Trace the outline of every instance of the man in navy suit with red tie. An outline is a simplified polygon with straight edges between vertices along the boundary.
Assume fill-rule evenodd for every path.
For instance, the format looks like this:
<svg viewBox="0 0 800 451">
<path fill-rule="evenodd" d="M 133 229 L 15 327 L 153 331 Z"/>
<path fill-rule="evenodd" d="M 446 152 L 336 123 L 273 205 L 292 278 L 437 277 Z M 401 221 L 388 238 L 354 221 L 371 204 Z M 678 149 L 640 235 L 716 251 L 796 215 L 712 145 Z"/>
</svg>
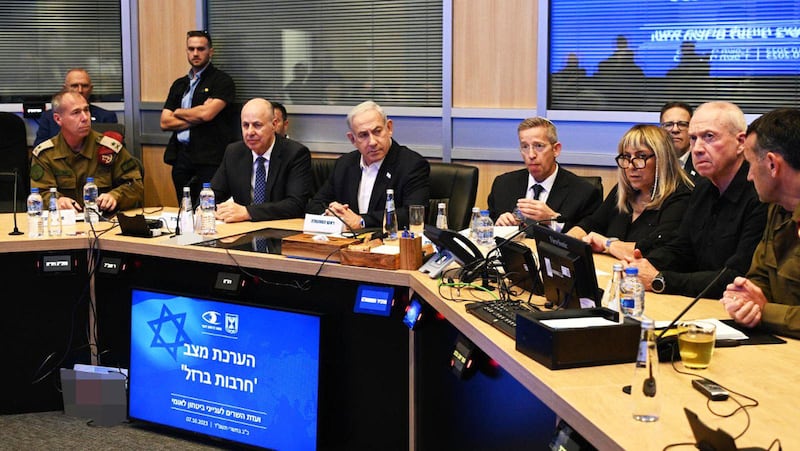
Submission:
<svg viewBox="0 0 800 451">
<path fill-rule="evenodd" d="M 241 124 L 243 140 L 227 146 L 221 164 L 211 180 L 211 185 L 219 202 L 216 217 L 224 222 L 259 221 L 302 217 L 307 202 L 311 194 L 311 162 L 309 149 L 300 143 L 276 134 L 277 121 L 270 100 L 256 98 L 249 101 L 242 107 Z"/>
<path fill-rule="evenodd" d="M 524 220 L 541 221 L 560 217 L 566 220 L 566 224 L 558 223 L 554 228 L 567 231 L 572 225 L 591 213 L 601 204 L 603 193 L 588 181 L 560 166 L 556 160 L 562 150 L 559 142 L 555 125 L 545 117 L 526 118 L 518 127 L 518 133 L 520 144 L 520 153 L 527 168 L 505 173 L 495 178 L 488 199 L 490 215 L 498 226 L 517 226 Z"/>
</svg>

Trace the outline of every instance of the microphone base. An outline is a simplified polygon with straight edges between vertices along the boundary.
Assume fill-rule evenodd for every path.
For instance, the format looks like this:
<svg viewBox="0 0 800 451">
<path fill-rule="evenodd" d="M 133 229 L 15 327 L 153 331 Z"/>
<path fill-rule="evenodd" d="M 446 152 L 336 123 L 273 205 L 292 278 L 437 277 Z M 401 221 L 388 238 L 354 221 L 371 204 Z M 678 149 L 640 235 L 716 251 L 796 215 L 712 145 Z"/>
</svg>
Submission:
<svg viewBox="0 0 800 451">
<path fill-rule="evenodd" d="M 16 228 L 13 231 L 9 232 L 9 235 L 14 236 L 19 235 L 23 235 L 24 233 L 20 231 Z"/>
<path fill-rule="evenodd" d="M 678 349 L 677 336 L 672 335 L 670 336 L 666 336 L 657 341 L 657 350 L 659 362 L 665 362 L 680 361 L 681 359 L 680 354 Z"/>
</svg>

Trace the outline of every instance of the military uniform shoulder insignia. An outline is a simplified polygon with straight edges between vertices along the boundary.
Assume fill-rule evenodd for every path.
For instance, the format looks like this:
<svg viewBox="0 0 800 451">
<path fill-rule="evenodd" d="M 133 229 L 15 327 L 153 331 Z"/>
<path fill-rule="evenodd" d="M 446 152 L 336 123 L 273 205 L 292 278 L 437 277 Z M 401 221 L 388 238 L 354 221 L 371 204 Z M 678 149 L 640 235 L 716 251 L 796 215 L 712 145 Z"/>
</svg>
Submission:
<svg viewBox="0 0 800 451">
<path fill-rule="evenodd" d="M 42 142 L 37 146 L 34 148 L 32 152 L 34 156 L 38 157 L 41 152 L 55 147 L 55 144 L 52 139 L 49 139 Z"/>
<path fill-rule="evenodd" d="M 114 153 L 119 153 L 123 147 L 123 144 L 118 140 L 110 136 L 106 135 L 102 135 L 97 138 L 97 143 L 104 147 L 106 147 L 114 151 Z"/>
</svg>

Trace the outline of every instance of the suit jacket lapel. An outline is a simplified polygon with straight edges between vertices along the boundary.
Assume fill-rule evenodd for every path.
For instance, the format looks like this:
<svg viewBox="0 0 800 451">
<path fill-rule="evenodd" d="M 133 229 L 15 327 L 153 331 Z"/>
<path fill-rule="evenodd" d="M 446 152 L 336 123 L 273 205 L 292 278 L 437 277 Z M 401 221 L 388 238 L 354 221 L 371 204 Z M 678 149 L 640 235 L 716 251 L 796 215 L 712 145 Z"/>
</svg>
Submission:
<svg viewBox="0 0 800 451">
<path fill-rule="evenodd" d="M 517 197 L 514 199 L 513 204 L 516 205 L 517 199 L 524 198 L 527 196 L 528 183 L 530 175 L 527 169 L 523 171 L 520 171 L 518 179 L 514 181 L 514 186 L 511 187 L 513 193 L 518 193 Z"/>
<path fill-rule="evenodd" d="M 271 201 L 271 195 L 277 179 L 279 175 L 280 168 L 283 155 L 283 144 L 280 139 L 276 134 L 276 140 L 270 157 L 267 177 L 266 190 L 266 201 Z"/>
<path fill-rule="evenodd" d="M 390 185 L 392 177 L 395 176 L 394 171 L 396 164 L 397 153 L 395 147 L 395 141 L 392 139 L 391 147 L 379 169 L 377 177 L 374 184 L 370 199 L 369 206 L 370 211 L 379 209 L 378 206 L 379 201 L 385 202 L 385 194 L 386 190 Z"/>
<path fill-rule="evenodd" d="M 548 195 L 547 204 L 552 210 L 559 211 L 569 192 L 568 186 L 568 182 L 565 178 L 561 168 L 560 167 L 550 193 Z"/>
<path fill-rule="evenodd" d="M 237 179 L 229 178 L 228 183 L 232 195 L 236 196 L 237 193 L 241 193 L 242 199 L 242 203 L 249 205 L 252 201 L 252 187 L 251 182 L 253 177 L 254 167 L 254 163 L 251 156 L 251 151 L 242 143 L 243 152 L 242 157 L 237 159 L 235 162 L 235 169 L 230 173 L 237 174 L 248 174 L 248 179 L 240 181 Z M 225 199 L 222 199 L 218 202 L 221 202 Z M 243 187 L 243 191 L 239 190 Z"/>
</svg>

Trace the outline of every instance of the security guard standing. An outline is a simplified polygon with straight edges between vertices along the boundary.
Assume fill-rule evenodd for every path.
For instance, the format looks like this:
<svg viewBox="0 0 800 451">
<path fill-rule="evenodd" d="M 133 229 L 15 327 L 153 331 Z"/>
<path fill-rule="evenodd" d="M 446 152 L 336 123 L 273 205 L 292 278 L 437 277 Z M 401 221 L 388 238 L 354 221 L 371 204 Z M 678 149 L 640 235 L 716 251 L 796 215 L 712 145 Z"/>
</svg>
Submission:
<svg viewBox="0 0 800 451">
<path fill-rule="evenodd" d="M 62 130 L 58 135 L 41 143 L 33 151 L 30 175 L 32 187 L 38 187 L 43 194 L 45 206 L 49 203 L 49 187 L 57 187 L 59 194 L 59 209 L 75 209 L 82 212 L 83 206 L 82 190 L 88 176 L 93 176 L 99 189 L 97 205 L 101 211 L 114 212 L 143 206 L 144 190 L 139 162 L 121 144 L 122 137 L 116 132 L 97 133 L 91 129 L 91 117 L 88 103 L 80 94 L 64 90 L 53 97 L 54 118 Z"/>
</svg>

